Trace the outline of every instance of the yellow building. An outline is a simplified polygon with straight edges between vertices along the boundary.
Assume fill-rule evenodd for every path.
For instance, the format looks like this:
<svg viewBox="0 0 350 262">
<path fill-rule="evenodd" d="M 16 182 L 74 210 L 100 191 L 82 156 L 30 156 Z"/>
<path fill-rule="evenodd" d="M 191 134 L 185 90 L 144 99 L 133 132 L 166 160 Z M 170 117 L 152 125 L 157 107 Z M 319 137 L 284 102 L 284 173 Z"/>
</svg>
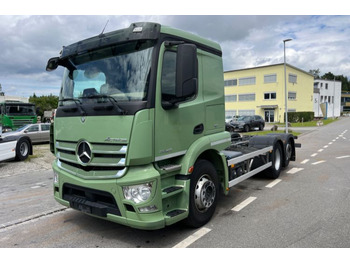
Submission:
<svg viewBox="0 0 350 262">
<path fill-rule="evenodd" d="M 264 118 L 266 122 L 284 122 L 285 104 L 285 92 L 284 69 L 284 63 L 272 65 L 229 71 L 224 72 L 225 88 L 225 103 L 226 117 L 237 115 L 260 115 Z M 287 64 L 286 67 L 287 85 L 288 99 L 287 104 L 288 112 L 313 112 L 313 98 L 314 76 L 302 70 L 291 65 Z"/>
</svg>

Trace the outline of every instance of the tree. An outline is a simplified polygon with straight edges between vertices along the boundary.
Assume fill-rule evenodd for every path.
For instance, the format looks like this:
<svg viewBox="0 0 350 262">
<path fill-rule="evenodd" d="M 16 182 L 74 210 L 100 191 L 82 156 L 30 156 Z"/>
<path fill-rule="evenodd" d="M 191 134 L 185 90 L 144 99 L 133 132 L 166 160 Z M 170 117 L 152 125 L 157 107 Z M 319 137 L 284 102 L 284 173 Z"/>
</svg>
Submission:
<svg viewBox="0 0 350 262">
<path fill-rule="evenodd" d="M 39 97 L 35 95 L 35 93 L 29 99 L 30 104 L 31 103 L 34 103 L 37 109 L 38 113 L 38 115 L 42 117 L 44 112 L 45 111 L 49 111 L 57 108 L 59 98 L 58 97 L 51 94 L 47 96 L 41 96 Z"/>
<path fill-rule="evenodd" d="M 309 73 L 313 75 L 314 75 L 314 79 L 320 78 L 320 69 L 311 69 L 313 70 L 309 70 Z"/>
<path fill-rule="evenodd" d="M 320 79 L 332 80 L 341 81 L 342 83 L 342 91 L 350 91 L 350 82 L 347 76 L 339 75 L 334 75 L 333 73 L 329 72 L 320 77 L 322 78 Z"/>
</svg>

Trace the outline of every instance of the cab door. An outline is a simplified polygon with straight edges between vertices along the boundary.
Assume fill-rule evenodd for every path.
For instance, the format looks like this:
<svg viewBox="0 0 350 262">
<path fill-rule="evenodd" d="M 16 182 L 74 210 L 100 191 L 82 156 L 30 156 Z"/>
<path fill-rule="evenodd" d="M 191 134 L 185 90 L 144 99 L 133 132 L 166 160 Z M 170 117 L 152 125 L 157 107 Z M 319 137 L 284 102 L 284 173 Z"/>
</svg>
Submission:
<svg viewBox="0 0 350 262">
<path fill-rule="evenodd" d="M 194 61 L 197 63 L 194 70 L 196 70 L 195 74 L 198 79 L 192 80 L 197 82 L 195 94 L 191 94 L 191 87 L 182 89 L 183 94 L 178 94 L 177 81 L 179 81 L 179 70 L 181 70 L 179 63 L 179 47 L 175 46 L 167 47 L 163 43 L 160 49 L 158 65 L 158 72 L 156 92 L 155 129 L 155 161 L 163 160 L 183 155 L 185 154 L 192 143 L 200 137 L 204 135 L 204 108 L 202 94 L 198 92 L 201 78 L 198 68 L 197 51 L 193 52 L 188 58 L 190 63 Z M 182 68 L 185 72 L 187 69 Z"/>
</svg>

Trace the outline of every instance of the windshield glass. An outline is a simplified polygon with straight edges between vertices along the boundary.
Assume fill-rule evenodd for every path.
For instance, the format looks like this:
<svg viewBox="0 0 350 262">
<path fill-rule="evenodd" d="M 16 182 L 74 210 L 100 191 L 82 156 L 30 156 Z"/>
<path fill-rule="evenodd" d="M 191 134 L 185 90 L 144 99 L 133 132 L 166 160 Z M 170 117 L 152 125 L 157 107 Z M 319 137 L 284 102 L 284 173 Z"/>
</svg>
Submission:
<svg viewBox="0 0 350 262">
<path fill-rule="evenodd" d="M 35 115 L 35 107 L 32 105 L 24 105 L 14 104 L 12 105 L 6 104 L 6 114 L 10 116 L 17 116 L 21 115 L 22 116 L 26 115 L 27 116 L 31 116 Z"/>
<path fill-rule="evenodd" d="M 151 64 L 152 48 L 149 43 L 140 44 L 137 42 L 132 42 L 116 47 L 111 47 L 85 54 L 69 59 L 64 73 L 60 100 L 70 104 L 78 101 L 83 104 L 89 100 L 96 100 L 101 97 L 111 97 L 116 101 L 143 101 L 147 99 Z"/>
</svg>

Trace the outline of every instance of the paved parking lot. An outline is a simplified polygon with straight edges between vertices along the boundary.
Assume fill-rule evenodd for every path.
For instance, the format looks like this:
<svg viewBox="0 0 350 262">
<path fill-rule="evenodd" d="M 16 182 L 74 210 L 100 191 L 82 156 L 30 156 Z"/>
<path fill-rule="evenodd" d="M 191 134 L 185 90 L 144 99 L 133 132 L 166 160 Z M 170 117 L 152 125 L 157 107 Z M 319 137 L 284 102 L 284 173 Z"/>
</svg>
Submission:
<svg viewBox="0 0 350 262">
<path fill-rule="evenodd" d="M 0 247 L 116 247 L 120 248 L 137 247 L 169 248 L 176 247 L 303 247 L 350 247 L 350 228 L 349 224 L 350 210 L 350 176 L 348 171 L 350 155 L 350 118 L 345 118 L 330 125 L 318 128 L 299 137 L 298 142 L 302 144 L 302 148 L 297 149 L 297 161 L 291 163 L 289 167 L 283 171 L 277 180 L 270 180 L 257 175 L 233 187 L 227 196 L 221 196 L 215 213 L 211 221 L 200 229 L 187 228 L 180 223 L 160 230 L 152 231 L 144 231 L 130 228 L 92 217 L 71 209 L 67 209 L 54 201 L 52 194 L 52 178 L 51 163 L 54 157 L 48 150 L 48 145 L 39 145 L 34 147 L 34 156 L 27 162 L 9 162 L 0 164 L 0 198 Z"/>
</svg>

